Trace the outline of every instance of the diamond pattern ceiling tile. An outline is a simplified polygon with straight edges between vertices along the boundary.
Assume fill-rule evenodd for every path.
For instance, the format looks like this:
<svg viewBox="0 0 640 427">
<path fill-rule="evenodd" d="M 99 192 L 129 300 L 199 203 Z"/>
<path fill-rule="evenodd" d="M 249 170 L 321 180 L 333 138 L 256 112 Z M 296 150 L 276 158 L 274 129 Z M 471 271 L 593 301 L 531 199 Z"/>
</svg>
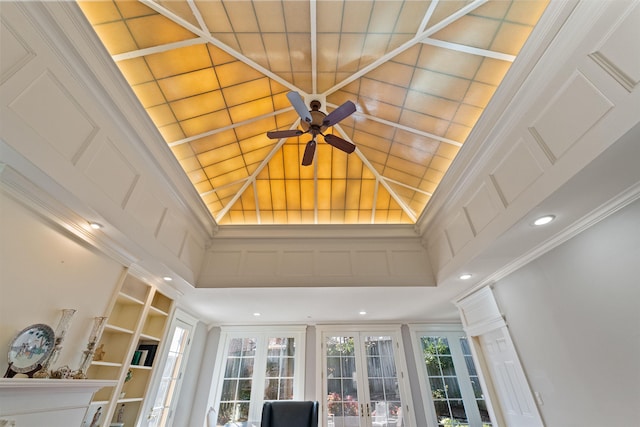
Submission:
<svg viewBox="0 0 640 427">
<path fill-rule="evenodd" d="M 247 0 L 161 0 L 151 3 L 100 0 L 78 3 L 185 173 L 219 224 L 348 224 L 413 223 L 418 218 L 507 73 L 545 9 L 547 0 L 490 1 L 334 0 L 303 1 Z M 315 98 L 323 103 L 319 109 L 327 114 L 347 101 L 355 102 L 358 111 L 323 132 L 356 144 L 357 150 L 349 155 L 326 143 L 322 135 L 317 135 L 317 148 L 312 166 L 300 166 L 310 134 L 283 139 L 269 139 L 266 132 L 295 129 L 301 120 L 286 96 L 289 91 L 298 91 L 306 103 Z"/>
</svg>

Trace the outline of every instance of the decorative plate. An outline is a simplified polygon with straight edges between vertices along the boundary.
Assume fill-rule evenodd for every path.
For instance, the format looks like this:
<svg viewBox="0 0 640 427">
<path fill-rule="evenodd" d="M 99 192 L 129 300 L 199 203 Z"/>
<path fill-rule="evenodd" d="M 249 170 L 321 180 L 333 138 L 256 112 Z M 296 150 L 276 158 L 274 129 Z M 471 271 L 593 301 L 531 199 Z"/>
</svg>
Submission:
<svg viewBox="0 0 640 427">
<path fill-rule="evenodd" d="M 8 356 L 8 362 L 12 363 L 11 370 L 17 373 L 25 373 L 30 372 L 37 368 L 39 364 L 43 364 L 51 354 L 54 348 L 55 342 L 55 334 L 53 330 L 50 326 L 43 324 L 34 324 L 19 332 L 10 345 Z"/>
</svg>

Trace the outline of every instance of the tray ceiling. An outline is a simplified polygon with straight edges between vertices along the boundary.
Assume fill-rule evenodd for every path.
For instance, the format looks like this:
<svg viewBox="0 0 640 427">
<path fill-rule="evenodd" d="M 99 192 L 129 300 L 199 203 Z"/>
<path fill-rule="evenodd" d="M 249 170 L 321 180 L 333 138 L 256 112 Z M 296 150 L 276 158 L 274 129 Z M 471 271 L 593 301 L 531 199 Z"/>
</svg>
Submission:
<svg viewBox="0 0 640 427">
<path fill-rule="evenodd" d="M 79 5 L 161 135 L 157 142 L 168 145 L 218 224 L 386 224 L 415 223 L 544 11 L 547 1 L 368 1 L 244 0 L 130 1 L 79 1 Z M 356 104 L 357 112 L 325 131 L 355 144 L 358 149 L 348 155 L 319 140 L 313 165 L 300 166 L 309 134 L 278 140 L 266 138 L 267 131 L 299 128 L 300 119 L 285 95 L 290 91 L 298 91 L 306 103 L 319 99 L 326 114 L 348 100 Z"/>
</svg>

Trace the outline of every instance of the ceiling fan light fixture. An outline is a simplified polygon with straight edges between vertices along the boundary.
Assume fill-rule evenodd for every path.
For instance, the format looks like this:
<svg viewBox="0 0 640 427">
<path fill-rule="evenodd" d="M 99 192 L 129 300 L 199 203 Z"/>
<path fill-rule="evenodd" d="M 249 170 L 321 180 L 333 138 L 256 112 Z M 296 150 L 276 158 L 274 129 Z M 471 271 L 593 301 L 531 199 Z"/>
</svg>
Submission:
<svg viewBox="0 0 640 427">
<path fill-rule="evenodd" d="M 294 136 L 299 136 L 306 133 L 310 134 L 311 139 L 306 146 L 302 161 L 302 166 L 307 166 L 312 165 L 316 150 L 316 139 L 317 135 L 323 136 L 326 143 L 348 154 L 352 153 L 356 148 L 354 144 L 335 135 L 324 135 L 325 131 L 339 122 L 353 114 L 356 110 L 355 104 L 351 101 L 347 101 L 329 113 L 327 114 L 320 110 L 322 104 L 320 100 L 314 99 L 309 101 L 310 110 L 308 110 L 304 100 L 298 92 L 292 91 L 286 95 L 290 103 L 300 117 L 300 126 L 303 130 L 289 129 L 291 130 L 271 131 L 267 132 L 267 138 L 274 139 L 286 138 Z"/>
</svg>

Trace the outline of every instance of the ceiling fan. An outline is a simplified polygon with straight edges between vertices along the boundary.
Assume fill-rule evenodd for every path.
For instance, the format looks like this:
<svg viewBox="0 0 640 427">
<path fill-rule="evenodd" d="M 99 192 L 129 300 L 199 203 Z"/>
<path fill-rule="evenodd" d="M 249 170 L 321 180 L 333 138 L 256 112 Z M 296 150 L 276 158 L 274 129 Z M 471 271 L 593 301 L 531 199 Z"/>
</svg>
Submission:
<svg viewBox="0 0 640 427">
<path fill-rule="evenodd" d="M 308 110 L 302 98 L 298 92 L 287 92 L 287 97 L 301 119 L 300 126 L 302 130 L 296 129 L 277 131 L 271 131 L 267 132 L 267 137 L 273 139 L 285 138 L 302 135 L 309 132 L 313 138 L 306 145 L 302 161 L 302 166 L 308 166 L 313 162 L 316 146 L 316 137 L 318 134 L 324 137 L 325 142 L 342 151 L 348 154 L 352 153 L 356 149 L 355 145 L 347 141 L 332 134 L 324 135 L 324 131 L 352 114 L 356 111 L 356 107 L 354 103 L 350 101 L 346 102 L 327 115 L 319 109 L 321 105 L 320 101 L 314 100 L 310 102 L 311 110 Z"/>
</svg>

